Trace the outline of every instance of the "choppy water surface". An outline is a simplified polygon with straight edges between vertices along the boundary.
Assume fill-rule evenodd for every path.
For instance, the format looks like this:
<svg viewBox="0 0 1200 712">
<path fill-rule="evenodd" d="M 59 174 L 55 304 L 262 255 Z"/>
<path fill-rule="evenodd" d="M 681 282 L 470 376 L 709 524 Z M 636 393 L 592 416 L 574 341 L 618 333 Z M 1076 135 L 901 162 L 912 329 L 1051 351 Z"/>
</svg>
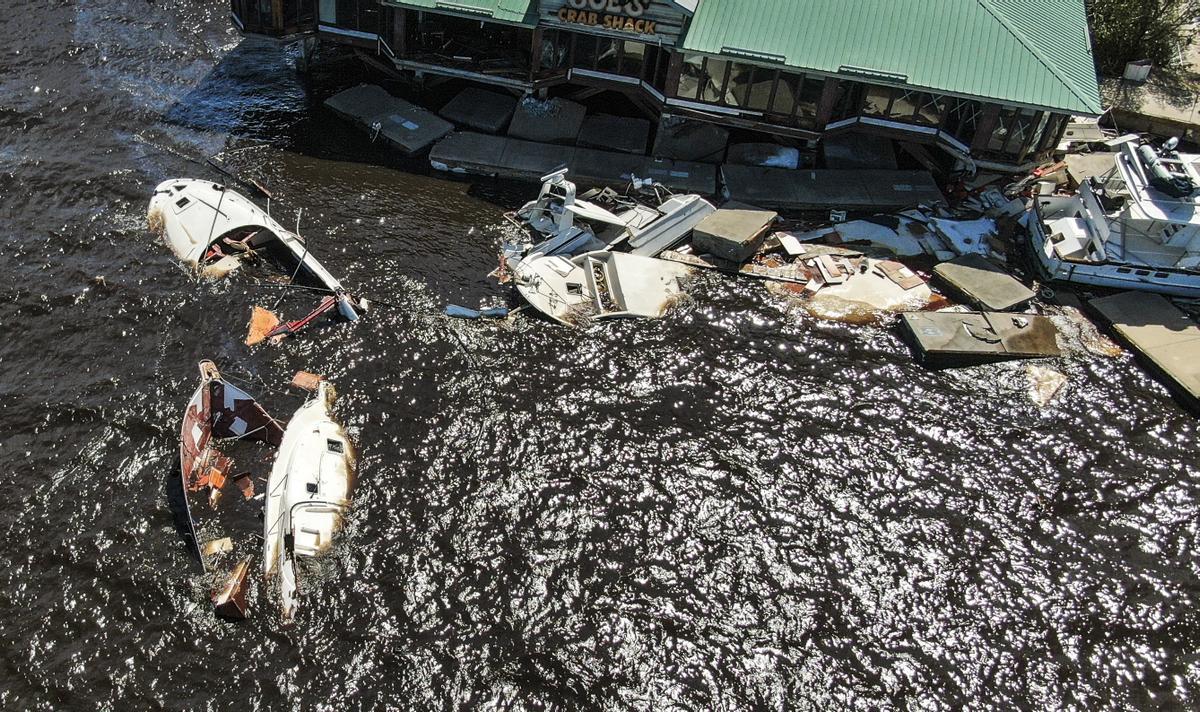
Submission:
<svg viewBox="0 0 1200 712">
<path fill-rule="evenodd" d="M 0 20 L 0 334 L 0 424 L 7 496 L 0 499 L 0 699 L 3 709 L 842 709 L 1186 708 L 1198 705 L 1196 424 L 1126 356 L 1107 358 L 1078 349 L 1052 365 L 1071 377 L 1066 396 L 1042 411 L 1028 400 L 1024 364 L 935 372 L 916 366 L 892 328 L 834 326 L 798 314 L 757 284 L 705 277 L 691 302 L 665 321 L 602 323 L 579 332 L 528 317 L 512 327 L 444 320 L 441 305 L 506 296 L 488 281 L 500 217 L 524 192 L 409 173 L 312 103 L 353 78 L 353 63 L 333 64 L 307 84 L 293 74 L 294 49 L 237 37 L 220 1 L 20 0 Z M 266 406 L 285 418 L 300 401 L 283 386 L 297 368 L 327 374 L 339 387 L 338 411 L 361 446 L 361 480 L 347 536 L 307 589 L 296 627 L 284 630 L 260 590 L 253 619 L 239 626 L 214 621 L 164 502 L 164 478 L 176 462 L 178 421 L 204 356 L 253 383 Z M 330 271 L 388 301 L 361 322 L 252 351 L 240 344 L 250 302 L 275 298 L 248 279 L 197 283 L 144 230 L 144 205 L 154 184 L 172 175 L 204 175 L 203 158 L 218 153 L 274 190 L 273 213 L 300 224 Z M 297 315 L 312 301 L 290 297 L 282 306 Z"/>
</svg>

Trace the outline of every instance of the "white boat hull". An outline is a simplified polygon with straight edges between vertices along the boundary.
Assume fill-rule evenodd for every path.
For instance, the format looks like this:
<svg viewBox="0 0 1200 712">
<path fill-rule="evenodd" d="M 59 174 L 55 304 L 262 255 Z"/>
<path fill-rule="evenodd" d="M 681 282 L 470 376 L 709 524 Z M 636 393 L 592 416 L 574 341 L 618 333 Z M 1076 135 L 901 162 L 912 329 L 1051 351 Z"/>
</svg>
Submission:
<svg viewBox="0 0 1200 712">
<path fill-rule="evenodd" d="M 1027 213 L 1024 221 L 1031 251 L 1045 279 L 1074 284 L 1122 290 L 1146 291 L 1187 298 L 1200 298 L 1200 273 L 1176 269 L 1132 264 L 1111 260 L 1103 262 L 1092 262 L 1065 260 L 1057 257 L 1042 224 L 1039 213 L 1034 209 Z"/>
<path fill-rule="evenodd" d="M 291 620 L 298 607 L 296 557 L 319 557 L 331 548 L 334 537 L 342 527 L 355 477 L 355 458 L 352 444 L 341 426 L 332 419 L 330 412 L 332 392 L 328 383 L 321 382 L 315 397 L 300 407 L 285 429 L 277 458 L 268 481 L 265 506 L 263 568 L 264 576 L 277 576 L 284 620 Z"/>
</svg>

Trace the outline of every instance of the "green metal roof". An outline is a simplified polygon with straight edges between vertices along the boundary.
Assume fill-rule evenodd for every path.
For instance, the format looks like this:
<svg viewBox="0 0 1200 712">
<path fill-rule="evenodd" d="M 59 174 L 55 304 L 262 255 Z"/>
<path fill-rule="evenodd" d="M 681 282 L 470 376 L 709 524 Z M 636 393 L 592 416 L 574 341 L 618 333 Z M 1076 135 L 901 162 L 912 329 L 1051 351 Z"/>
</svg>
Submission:
<svg viewBox="0 0 1200 712">
<path fill-rule="evenodd" d="M 787 66 L 833 74 L 842 73 L 877 75 L 881 83 L 902 84 L 938 91 L 983 97 L 1009 103 L 1093 115 L 1102 112 L 1083 0 L 775 0 L 701 0 L 683 41 L 684 49 L 711 54 L 740 55 L 752 60 L 781 62 Z"/>
<path fill-rule="evenodd" d="M 538 23 L 538 8 L 536 0 L 383 0 L 385 4 L 416 9 L 435 10 L 471 16 L 489 17 L 494 20 L 524 25 L 532 27 Z"/>
</svg>

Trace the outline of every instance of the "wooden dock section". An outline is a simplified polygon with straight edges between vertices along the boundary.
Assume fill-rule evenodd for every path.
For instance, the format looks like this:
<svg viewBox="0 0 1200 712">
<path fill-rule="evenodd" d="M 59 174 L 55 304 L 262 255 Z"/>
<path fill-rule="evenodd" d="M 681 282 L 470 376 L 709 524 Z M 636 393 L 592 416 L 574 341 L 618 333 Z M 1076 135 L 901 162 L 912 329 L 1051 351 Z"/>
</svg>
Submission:
<svg viewBox="0 0 1200 712">
<path fill-rule="evenodd" d="M 1035 297 L 1035 293 L 982 255 L 971 253 L 934 266 L 934 274 L 956 292 L 964 296 L 973 304 L 987 311 L 1007 311 L 1021 307 Z"/>
<path fill-rule="evenodd" d="M 849 170 L 786 169 L 725 164 L 720 169 L 726 192 L 731 200 L 778 210 L 822 210 L 839 209 L 883 212 L 914 207 L 918 205 L 944 202 L 945 198 L 929 173 L 924 171 L 871 169 Z"/>
<path fill-rule="evenodd" d="M 928 363 L 941 365 L 970 364 L 999 360 L 1059 356 L 1061 352 L 1057 343 L 1057 330 L 1049 319 L 1043 316 L 994 312 L 907 312 L 902 315 L 902 321 L 922 359 Z"/>
<path fill-rule="evenodd" d="M 510 137 L 467 132 L 456 132 L 438 142 L 430 152 L 430 163 L 436 169 L 458 173 L 493 176 L 521 180 L 539 181 L 542 176 L 564 167 L 569 169 L 571 180 L 581 185 L 625 188 L 633 176 L 652 179 L 676 191 L 712 195 L 716 193 L 716 169 L 713 165 L 653 158 L 626 153 L 523 140 Z"/>
<path fill-rule="evenodd" d="M 1160 376 L 1166 379 L 1166 383 L 1192 410 L 1200 410 L 1200 326 L 1163 296 L 1153 293 L 1132 291 L 1089 300 L 1088 304 L 1110 325 L 1117 336 L 1125 342 Z"/>
</svg>

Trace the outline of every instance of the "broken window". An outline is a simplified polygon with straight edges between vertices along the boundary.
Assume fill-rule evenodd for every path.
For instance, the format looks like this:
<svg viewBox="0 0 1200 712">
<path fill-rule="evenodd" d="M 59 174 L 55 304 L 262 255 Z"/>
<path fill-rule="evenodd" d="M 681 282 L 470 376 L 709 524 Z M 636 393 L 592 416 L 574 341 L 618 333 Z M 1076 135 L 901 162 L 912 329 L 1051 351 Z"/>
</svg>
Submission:
<svg viewBox="0 0 1200 712">
<path fill-rule="evenodd" d="M 742 107 L 746 105 L 748 88 L 753 77 L 754 69 L 751 65 L 734 62 L 729 64 L 728 80 L 722 95 L 723 103 L 731 106 Z"/>
<path fill-rule="evenodd" d="M 800 92 L 800 85 L 803 80 L 802 76 L 786 73 L 781 73 L 772 103 L 771 109 L 773 113 L 790 116 L 794 113 L 797 99 Z"/>
<path fill-rule="evenodd" d="M 886 113 L 887 118 L 905 122 L 911 121 L 916 114 L 918 106 L 922 100 L 923 93 L 914 91 L 894 90 L 892 103 Z"/>
<path fill-rule="evenodd" d="M 726 60 L 696 55 L 686 55 L 679 82 L 677 94 L 680 98 L 693 99 L 710 103 L 722 103 L 723 99 L 726 79 L 730 63 Z"/>
<path fill-rule="evenodd" d="M 953 99 L 947 112 L 943 130 L 964 144 L 969 146 L 973 141 L 982 111 L 982 107 L 979 102 L 965 99 Z"/>
<path fill-rule="evenodd" d="M 721 103 L 724 96 L 725 84 L 730 62 L 726 60 L 707 57 L 704 64 L 705 81 L 701 84 L 700 100 L 711 103 Z"/>
<path fill-rule="evenodd" d="M 866 85 L 862 108 L 862 113 L 871 116 L 887 116 L 896 93 L 894 88 L 875 85 Z"/>
<path fill-rule="evenodd" d="M 1066 115 L 1057 114 L 1051 116 L 1047 126 L 1043 133 L 1041 142 L 1038 147 L 1038 151 L 1044 151 L 1054 147 L 1061 141 L 1063 132 L 1069 119 Z"/>
<path fill-rule="evenodd" d="M 492 76 L 503 76 L 528 80 L 530 76 L 533 32 L 530 28 L 482 22 L 465 18 L 419 11 L 408 11 L 405 21 L 405 36 L 404 58 Z"/>
<path fill-rule="evenodd" d="M 818 109 L 824 89 L 824 80 L 806 77 L 802 80 L 801 89 L 796 101 L 797 107 L 796 115 L 798 124 L 804 128 L 811 128 L 815 127 Z"/>
<path fill-rule="evenodd" d="M 745 104 L 745 108 L 765 112 L 771 109 L 773 90 L 780 74 L 777 70 L 769 70 L 762 68 L 756 68 L 752 77 L 748 82 L 748 86 Z"/>
<path fill-rule="evenodd" d="M 1020 160 L 1024 157 L 1040 113 L 1030 109 L 1020 109 L 1013 107 L 1001 108 L 995 128 L 987 144 L 987 150 Z"/>
<path fill-rule="evenodd" d="M 686 99 L 699 99 L 702 85 L 706 80 L 703 67 L 705 58 L 699 55 L 685 55 L 684 62 L 680 74 L 677 91 L 678 97 Z"/>
<path fill-rule="evenodd" d="M 572 67 L 589 70 L 595 69 L 597 59 L 601 51 L 599 38 L 593 35 L 577 34 L 574 41 Z"/>
<path fill-rule="evenodd" d="M 841 81 L 837 85 L 837 95 L 834 102 L 834 109 L 830 120 L 836 121 L 859 115 L 863 102 L 866 86 L 855 82 Z"/>
<path fill-rule="evenodd" d="M 599 39 L 599 50 L 596 59 L 596 63 L 595 67 L 596 71 L 612 74 L 616 74 L 620 73 L 620 66 L 621 52 L 623 43 L 621 40 L 609 39 Z"/>
<path fill-rule="evenodd" d="M 546 73 L 557 73 L 553 71 L 567 68 L 570 54 L 570 46 L 571 34 L 554 30 L 546 30 L 542 32 L 539 62 L 539 69 Z"/>
<path fill-rule="evenodd" d="M 945 114 L 948 102 L 945 97 L 928 93 L 921 93 L 917 102 L 917 109 L 914 120 L 917 124 L 936 127 L 940 125 Z"/>
<path fill-rule="evenodd" d="M 632 41 L 624 41 L 622 49 L 622 58 L 619 73 L 623 75 L 640 79 L 643 75 L 644 66 L 647 58 L 647 47 L 644 43 Z"/>
</svg>

